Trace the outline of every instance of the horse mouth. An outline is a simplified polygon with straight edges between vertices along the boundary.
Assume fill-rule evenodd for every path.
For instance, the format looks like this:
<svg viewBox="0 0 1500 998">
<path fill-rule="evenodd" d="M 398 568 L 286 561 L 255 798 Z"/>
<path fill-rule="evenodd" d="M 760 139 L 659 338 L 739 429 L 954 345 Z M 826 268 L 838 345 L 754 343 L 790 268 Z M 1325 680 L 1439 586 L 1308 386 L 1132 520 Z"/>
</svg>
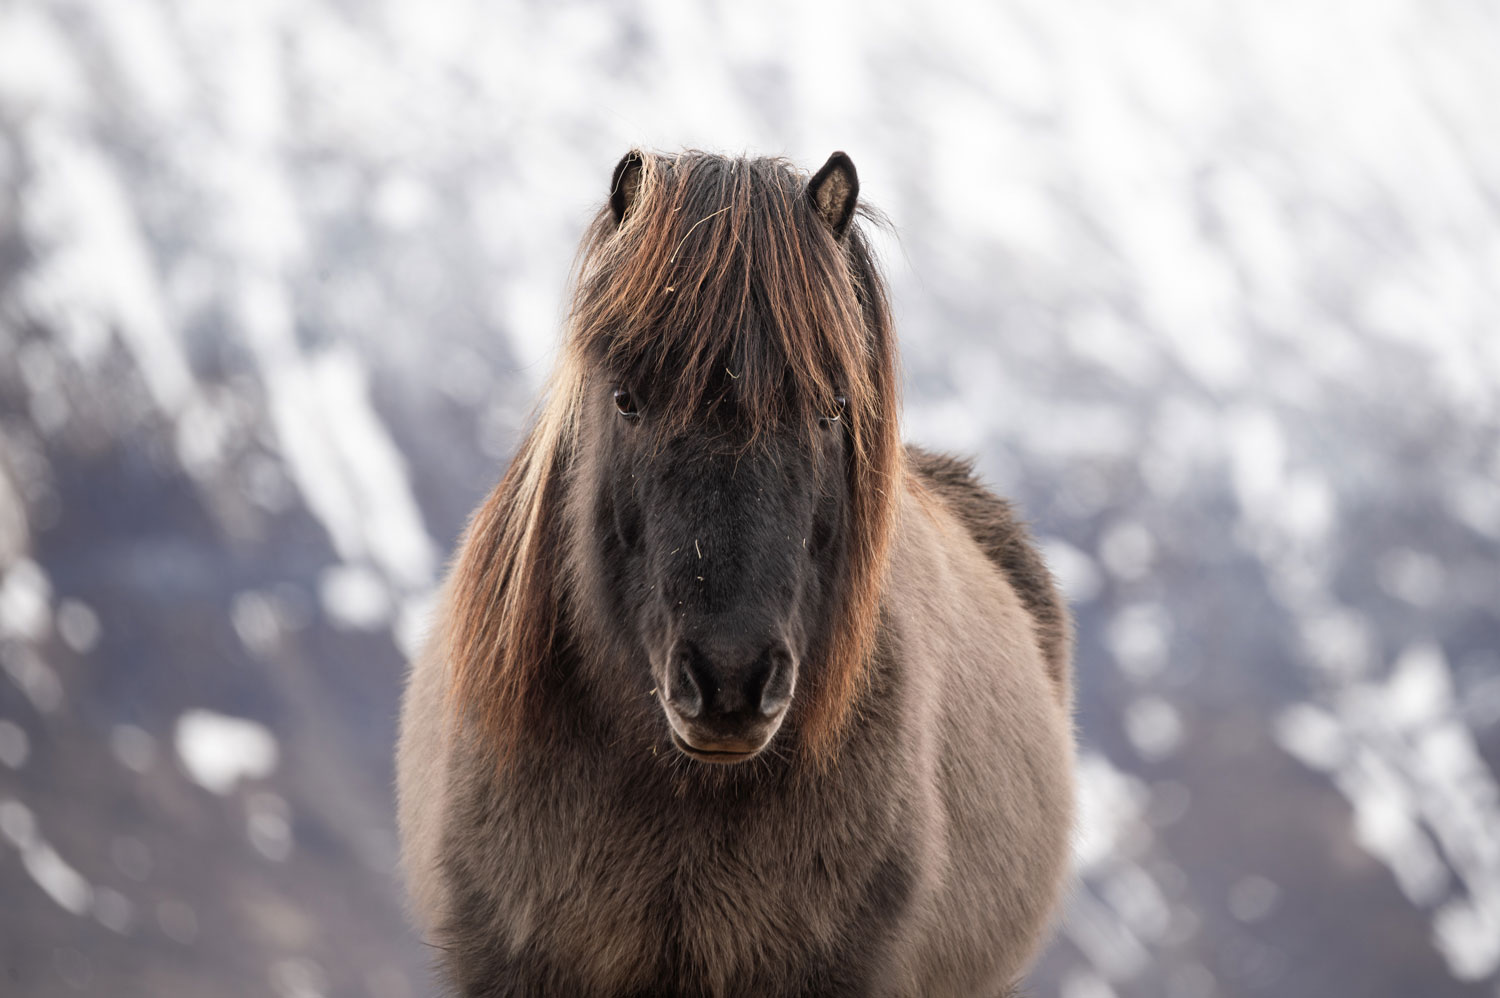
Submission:
<svg viewBox="0 0 1500 998">
<path fill-rule="evenodd" d="M 748 750 L 740 749 L 710 749 L 693 746 L 674 730 L 669 730 L 670 736 L 675 747 L 684 754 L 698 761 L 719 764 L 733 764 L 746 761 L 758 754 L 763 746 Z"/>
</svg>

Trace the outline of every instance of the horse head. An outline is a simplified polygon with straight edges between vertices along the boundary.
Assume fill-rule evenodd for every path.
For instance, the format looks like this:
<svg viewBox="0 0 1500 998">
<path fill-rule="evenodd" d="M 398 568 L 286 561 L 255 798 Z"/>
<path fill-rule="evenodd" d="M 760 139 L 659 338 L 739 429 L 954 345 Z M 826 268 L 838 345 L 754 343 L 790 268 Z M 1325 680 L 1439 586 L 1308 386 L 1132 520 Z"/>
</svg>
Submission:
<svg viewBox="0 0 1500 998">
<path fill-rule="evenodd" d="M 851 222 L 859 189 L 853 164 L 840 152 L 806 183 L 780 161 L 735 161 L 703 156 L 651 157 L 632 152 L 617 166 L 605 222 L 608 251 L 598 270 L 584 277 L 575 316 L 581 365 L 575 479 L 574 589 L 589 609 L 597 642 L 614 648 L 607 660 L 634 663 L 661 708 L 674 747 L 697 761 L 731 763 L 750 759 L 768 745 L 790 713 L 805 674 L 816 687 L 842 680 L 835 672 L 849 638 L 851 588 L 869 584 L 871 558 L 882 539 L 871 534 L 870 466 L 890 417 L 889 366 L 850 267 Z"/>
</svg>

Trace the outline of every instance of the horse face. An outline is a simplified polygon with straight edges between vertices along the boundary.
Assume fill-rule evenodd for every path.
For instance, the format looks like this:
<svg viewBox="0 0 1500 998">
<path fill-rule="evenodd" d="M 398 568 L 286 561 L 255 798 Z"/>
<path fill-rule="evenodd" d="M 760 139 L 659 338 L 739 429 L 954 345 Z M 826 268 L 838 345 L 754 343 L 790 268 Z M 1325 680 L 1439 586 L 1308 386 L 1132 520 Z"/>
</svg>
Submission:
<svg viewBox="0 0 1500 998">
<path fill-rule="evenodd" d="M 746 761 L 764 748 L 777 733 L 794 700 L 800 676 L 813 668 L 843 564 L 847 510 L 846 442 L 837 402 L 810 434 L 807 427 L 785 427 L 751 441 L 736 437 L 731 413 L 665 436 L 652 432 L 650 407 L 625 388 L 617 385 L 598 401 L 608 427 L 597 508 L 603 572 L 623 631 L 645 663 L 676 748 L 696 760 L 723 763 Z"/>
</svg>

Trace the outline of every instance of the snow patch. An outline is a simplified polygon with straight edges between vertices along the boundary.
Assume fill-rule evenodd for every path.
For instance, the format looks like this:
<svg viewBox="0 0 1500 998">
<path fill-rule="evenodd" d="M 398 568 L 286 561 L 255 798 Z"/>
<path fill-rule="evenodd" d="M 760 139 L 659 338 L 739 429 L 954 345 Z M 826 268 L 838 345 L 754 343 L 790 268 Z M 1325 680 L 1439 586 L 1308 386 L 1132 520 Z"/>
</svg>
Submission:
<svg viewBox="0 0 1500 998">
<path fill-rule="evenodd" d="M 114 168 L 100 152 L 70 131 L 39 126 L 30 135 L 36 180 L 28 189 L 23 215 L 27 237 L 41 251 L 36 266 L 26 271 L 20 297 L 35 318 L 72 340 L 80 360 L 98 347 L 88 345 L 108 330 L 117 330 L 135 359 L 158 407 L 174 416 L 192 394 L 194 383 L 189 365 L 172 328 L 150 248 Z"/>
<path fill-rule="evenodd" d="M 47 636 L 51 627 L 50 604 L 52 592 L 50 582 L 46 574 L 37 563 L 28 558 L 23 558 L 10 565 L 0 580 L 0 636 L 10 636 L 37 643 Z"/>
<path fill-rule="evenodd" d="M 345 562 L 368 559 L 401 588 L 419 592 L 433 585 L 437 548 L 427 533 L 409 483 L 404 461 L 371 405 L 364 367 L 348 348 L 336 348 L 306 362 L 279 366 L 266 372 L 275 424 L 294 480 Z"/>
<path fill-rule="evenodd" d="M 1383 679 L 1350 681 L 1338 692 L 1330 709 L 1305 703 L 1289 707 L 1276 719 L 1276 742 L 1311 768 L 1329 773 L 1353 809 L 1353 836 L 1362 847 L 1385 863 L 1411 904 L 1433 910 L 1433 936 L 1453 975 L 1462 980 L 1480 980 L 1500 971 L 1500 845 L 1493 832 L 1500 827 L 1500 788 L 1481 755 L 1472 730 L 1462 720 L 1451 669 L 1442 649 L 1433 643 L 1408 646 Z"/>
<path fill-rule="evenodd" d="M 24 804 L 14 800 L 0 800 L 0 834 L 20 852 L 23 868 L 36 884 L 58 905 L 74 915 L 84 915 L 93 903 L 93 890 L 90 884 L 42 838 L 33 814 Z"/>
<path fill-rule="evenodd" d="M 356 630 L 375 630 L 386 624 L 391 618 L 392 610 L 389 588 L 382 577 L 368 566 L 341 564 L 325 568 L 319 579 L 319 597 L 325 612 L 335 625 L 341 628 Z"/>
<path fill-rule="evenodd" d="M 1150 793 L 1142 781 L 1118 769 L 1106 758 L 1098 753 L 1086 751 L 1079 755 L 1077 770 L 1078 814 L 1076 824 L 1074 855 L 1075 864 L 1081 873 L 1088 873 L 1112 858 L 1123 856 L 1129 831 L 1142 820 Z"/>
<path fill-rule="evenodd" d="M 0 108 L 10 114 L 46 111 L 56 114 L 66 114 L 84 106 L 87 91 L 70 43 L 60 31 L 36 9 L 18 5 L 9 5 L 0 11 Z"/>
<path fill-rule="evenodd" d="M 217 794 L 228 795 L 241 780 L 263 779 L 274 771 L 278 761 L 278 744 L 269 729 L 257 722 L 198 709 L 186 712 L 177 720 L 175 746 L 180 761 L 190 777 L 200 785 Z"/>
</svg>

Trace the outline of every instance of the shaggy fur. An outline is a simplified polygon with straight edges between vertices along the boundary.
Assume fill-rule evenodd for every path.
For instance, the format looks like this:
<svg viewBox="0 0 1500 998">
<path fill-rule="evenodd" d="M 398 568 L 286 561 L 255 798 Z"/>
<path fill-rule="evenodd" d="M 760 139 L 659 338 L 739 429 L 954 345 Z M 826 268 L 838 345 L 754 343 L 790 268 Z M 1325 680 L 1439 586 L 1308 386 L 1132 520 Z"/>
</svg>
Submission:
<svg viewBox="0 0 1500 998">
<path fill-rule="evenodd" d="M 1066 696 L 1071 686 L 1072 637 L 1070 615 L 1059 595 L 1049 570 L 1008 501 L 998 498 L 979 482 L 973 473 L 973 461 L 931 452 L 915 446 L 906 448 L 910 464 L 949 505 L 990 560 L 1002 569 L 1032 617 L 1050 676 L 1061 694 Z"/>
<path fill-rule="evenodd" d="M 809 183 L 782 161 L 630 153 L 616 170 L 609 201 L 586 238 L 564 356 L 535 425 L 497 489 L 475 515 L 447 581 L 427 651 L 414 663 L 403 707 L 398 772 L 403 859 L 416 915 L 455 994 L 467 996 L 682 996 L 999 996 L 1008 994 L 1044 937 L 1064 879 L 1073 806 L 1069 619 L 1043 564 L 1007 505 L 977 484 L 964 463 L 900 446 L 896 430 L 895 351 L 882 284 L 858 229 L 854 166 L 840 153 Z M 808 509 L 837 505 L 833 538 L 808 549 L 809 590 L 825 601 L 799 611 L 801 671 L 783 727 L 754 759 L 730 767 L 694 761 L 674 748 L 642 649 L 615 607 L 622 581 L 609 564 L 642 541 L 615 498 L 621 440 L 650 459 L 686 438 L 717 441 L 695 467 L 697 476 L 772 486 L 766 468 L 835 468 L 840 477 Z M 769 581 L 738 551 L 735 564 L 751 582 L 697 580 L 704 592 L 754 595 Z M 728 495 L 724 522 L 762 529 L 749 497 Z M 633 398 L 613 412 L 603 391 L 618 384 L 649 386 L 640 418 Z M 730 537 L 704 555 L 695 540 L 688 570 L 710 573 Z"/>
<path fill-rule="evenodd" d="M 798 175 L 781 160 L 730 160 L 696 153 L 670 158 L 632 152 L 617 167 L 610 201 L 585 236 L 566 349 L 537 421 L 500 484 L 475 515 L 455 566 L 454 609 L 444 634 L 451 673 L 450 703 L 476 713 L 503 751 L 538 723 L 533 682 L 557 635 L 560 592 L 555 531 L 563 471 L 577 455 L 580 411 L 592 371 L 606 370 L 629 382 L 651 381 L 663 386 L 654 431 L 664 440 L 703 419 L 706 410 L 733 409 L 736 424 L 730 434 L 750 446 L 780 426 L 799 426 L 812 434 L 837 395 L 846 398 L 852 530 L 844 598 L 836 609 L 826 663 L 806 696 L 804 734 L 812 751 L 826 758 L 848 715 L 872 645 L 902 459 L 894 409 L 897 393 L 894 340 L 884 288 L 859 232 L 850 225 L 840 240 L 831 229 L 840 219 L 847 225 L 858 183 L 847 157 L 830 161 L 846 202 L 825 202 L 837 216 L 823 220 Z"/>
</svg>

